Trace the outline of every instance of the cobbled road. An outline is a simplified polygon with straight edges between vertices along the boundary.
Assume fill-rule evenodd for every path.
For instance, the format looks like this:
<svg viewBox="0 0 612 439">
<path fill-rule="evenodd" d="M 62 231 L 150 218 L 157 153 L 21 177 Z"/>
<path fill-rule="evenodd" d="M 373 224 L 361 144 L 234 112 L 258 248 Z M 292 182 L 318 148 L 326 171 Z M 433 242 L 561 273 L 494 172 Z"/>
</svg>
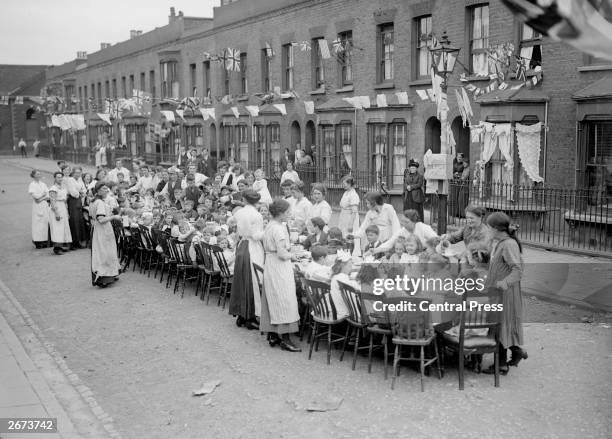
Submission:
<svg viewBox="0 0 612 439">
<path fill-rule="evenodd" d="M 485 438 L 612 438 L 612 346 L 611 329 L 597 319 L 609 320 L 610 315 L 596 317 L 594 323 L 582 323 L 583 311 L 530 299 L 526 301 L 529 322 L 552 316 L 559 323 L 527 323 L 525 328 L 526 348 L 531 356 L 501 380 L 501 387 L 496 389 L 491 376 L 466 372 L 466 390 L 459 392 L 456 371 L 451 365 L 442 381 L 434 374 L 426 379 L 425 392 L 421 394 L 417 371 L 404 366 L 394 392 L 383 378 L 382 361 L 377 358 L 371 374 L 367 374 L 367 359 L 359 356 L 356 371 L 351 371 L 350 353 L 342 363 L 334 350 L 331 366 L 326 365 L 324 347 L 308 361 L 305 341 L 303 353 L 289 353 L 270 348 L 259 332 L 236 328 L 233 318 L 212 303 L 208 306 L 193 295 L 193 286 L 188 285 L 184 299 L 163 287 L 157 280 L 137 273 L 125 273 L 116 285 L 104 290 L 90 286 L 90 250 L 82 250 L 55 257 L 50 250 L 34 250 L 30 235 L 31 202 L 27 192 L 29 172 L 0 163 L 0 276 L 71 368 L 92 391 L 99 404 L 114 418 L 115 426 L 125 438 L 426 438 Z M 307 413 L 304 406 L 333 395 L 344 399 L 338 411 Z M 211 396 L 193 397 L 191 391 L 212 380 L 222 381 Z"/>
</svg>

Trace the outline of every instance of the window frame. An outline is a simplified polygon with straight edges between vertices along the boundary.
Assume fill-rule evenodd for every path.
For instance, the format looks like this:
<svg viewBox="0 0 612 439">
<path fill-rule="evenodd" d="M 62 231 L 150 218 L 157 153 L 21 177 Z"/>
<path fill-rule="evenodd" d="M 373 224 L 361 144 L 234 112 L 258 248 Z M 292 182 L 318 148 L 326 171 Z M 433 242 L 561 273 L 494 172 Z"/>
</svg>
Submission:
<svg viewBox="0 0 612 439">
<path fill-rule="evenodd" d="M 153 99 L 156 99 L 156 86 L 155 75 L 155 71 L 154 69 L 149 71 L 149 91 L 152 96 Z"/>
<path fill-rule="evenodd" d="M 534 61 L 533 54 L 530 60 L 529 65 L 529 70 L 533 70 L 537 65 L 541 66 L 542 60 L 542 46 L 543 36 L 537 31 L 526 24 L 521 22 L 519 30 L 519 53 L 521 53 L 522 49 L 526 47 L 533 47 L 535 52 L 535 47 L 539 47 L 540 59 L 539 61 Z M 530 29 L 533 33 L 532 38 L 525 38 L 525 29 Z"/>
<path fill-rule="evenodd" d="M 194 62 L 189 64 L 190 89 L 191 95 L 189 96 L 196 96 L 197 94 L 197 66 Z"/>
<path fill-rule="evenodd" d="M 247 63 L 248 59 L 247 57 L 247 53 L 241 52 L 240 57 L 240 86 L 241 94 L 244 95 L 248 94 L 248 81 L 247 68 L 248 64 Z"/>
<path fill-rule="evenodd" d="M 168 60 L 160 62 L 161 90 L 161 98 L 164 99 L 175 98 L 174 93 L 174 84 L 178 84 L 177 87 L 177 92 L 178 96 L 175 97 L 180 96 L 180 85 L 178 79 L 178 62 L 175 60 Z"/>
<path fill-rule="evenodd" d="M 203 97 L 211 99 L 212 91 L 210 77 L 210 71 L 211 73 L 210 65 L 210 61 L 208 60 L 202 63 L 203 67 L 202 77 L 203 81 Z"/>
<path fill-rule="evenodd" d="M 468 49 L 469 73 L 476 75 L 474 71 L 474 56 L 485 54 L 485 65 L 487 70 L 487 74 L 489 74 L 488 62 L 488 58 L 486 58 L 487 49 L 489 48 L 490 40 L 490 10 L 489 3 L 482 3 L 468 7 L 469 15 Z M 482 11 L 481 14 L 481 36 L 478 38 L 474 38 L 476 13 L 477 10 L 484 10 L 485 7 L 487 12 L 486 29 L 486 38 L 482 34 L 485 29 L 484 24 L 484 20 L 482 20 Z M 474 42 L 483 40 L 483 47 L 474 49 Z"/>
<path fill-rule="evenodd" d="M 146 89 L 146 74 L 145 72 L 141 72 L 140 75 L 140 91 L 144 92 Z"/>
<path fill-rule="evenodd" d="M 389 125 L 388 130 L 388 157 L 389 161 L 388 170 L 387 185 L 394 189 L 399 189 L 403 187 L 403 173 L 407 166 L 408 144 L 408 125 L 406 121 L 393 120 Z M 398 144 L 396 128 L 401 128 L 403 128 L 403 132 L 402 136 L 403 144 Z M 396 157 L 403 157 L 403 166 L 399 163 L 394 162 Z M 396 154 L 396 147 L 403 147 L 403 154 Z M 396 163 L 398 168 L 396 170 Z"/>
<path fill-rule="evenodd" d="M 323 40 L 325 37 L 319 37 L 311 39 L 311 84 L 312 90 L 325 90 L 325 70 L 324 61 L 319 44 L 319 40 Z"/>
<path fill-rule="evenodd" d="M 429 49 L 429 45 L 431 38 L 424 40 L 422 38 L 423 34 L 423 20 L 429 26 L 426 26 L 427 35 L 432 35 L 433 29 L 433 16 L 430 14 L 417 17 L 414 20 L 415 32 L 414 36 L 415 40 L 414 48 L 415 48 L 415 72 L 414 76 L 415 80 L 429 78 L 431 74 L 430 70 L 433 62 L 431 53 Z M 427 72 L 422 74 L 421 69 L 423 66 L 421 62 L 421 55 L 425 50 L 427 54 Z"/>
<path fill-rule="evenodd" d="M 352 60 L 353 38 L 353 33 L 351 29 L 337 34 L 337 37 L 344 50 L 338 54 L 339 74 L 340 81 L 339 82 L 341 87 L 345 87 L 353 85 L 354 81 Z"/>
<path fill-rule="evenodd" d="M 394 22 L 388 22 L 377 25 L 377 57 L 376 78 L 377 84 L 392 83 L 395 79 L 394 71 L 395 69 L 394 59 L 395 45 L 395 35 Z M 391 42 L 385 42 L 386 38 L 385 35 L 391 33 Z M 389 65 L 389 69 L 387 69 L 387 62 Z"/>
<path fill-rule="evenodd" d="M 376 185 L 382 180 L 386 183 L 388 179 L 388 173 L 389 145 L 389 124 L 385 123 L 378 122 L 374 123 L 368 123 L 369 131 L 367 152 L 368 150 L 368 160 L 367 165 L 368 175 L 374 180 L 369 183 Z M 380 154 L 376 152 L 375 143 L 378 136 L 384 135 L 384 152 Z M 375 163 L 377 155 L 381 155 L 381 161 L 382 167 L 381 171 L 377 171 L 376 168 Z M 377 129 L 381 129 L 383 133 L 377 133 Z"/>
<path fill-rule="evenodd" d="M 270 91 L 272 86 L 271 81 L 271 59 L 268 55 L 268 50 L 264 47 L 261 51 L 261 81 L 262 92 L 266 93 Z"/>
<path fill-rule="evenodd" d="M 295 56 L 294 45 L 291 43 L 282 45 L 282 62 L 283 78 L 282 85 L 283 91 L 289 91 L 294 89 L 294 78 Z"/>
</svg>

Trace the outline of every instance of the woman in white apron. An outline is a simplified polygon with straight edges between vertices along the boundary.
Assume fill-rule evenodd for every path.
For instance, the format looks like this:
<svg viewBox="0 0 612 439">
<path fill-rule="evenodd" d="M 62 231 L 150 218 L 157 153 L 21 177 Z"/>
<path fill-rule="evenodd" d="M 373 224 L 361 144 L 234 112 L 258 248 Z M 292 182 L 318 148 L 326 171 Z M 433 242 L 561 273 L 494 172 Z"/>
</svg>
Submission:
<svg viewBox="0 0 612 439">
<path fill-rule="evenodd" d="M 50 206 L 49 217 L 51 236 L 55 255 L 59 255 L 63 253 L 65 247 L 70 246 L 72 242 L 72 238 L 70 230 L 67 206 L 67 191 L 62 187 L 63 173 L 58 171 L 54 173 L 54 184 L 49 189 Z"/>
<path fill-rule="evenodd" d="M 41 172 L 33 169 L 30 175 L 33 180 L 29 185 L 28 192 L 31 196 L 33 200 L 32 209 L 32 241 L 37 249 L 48 247 L 49 231 L 49 193 L 47 185 L 41 181 Z"/>
</svg>

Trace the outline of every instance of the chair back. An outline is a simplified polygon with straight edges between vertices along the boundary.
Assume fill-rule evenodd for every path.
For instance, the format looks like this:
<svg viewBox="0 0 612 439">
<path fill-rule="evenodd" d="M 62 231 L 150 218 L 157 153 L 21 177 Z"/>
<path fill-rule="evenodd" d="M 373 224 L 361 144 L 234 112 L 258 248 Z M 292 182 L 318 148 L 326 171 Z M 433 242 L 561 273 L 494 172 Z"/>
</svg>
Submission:
<svg viewBox="0 0 612 439">
<path fill-rule="evenodd" d="M 230 272 L 228 263 L 227 262 L 222 248 L 216 245 L 209 245 L 211 251 L 217 262 L 218 267 L 222 277 L 226 278 L 230 278 L 232 276 Z"/>
<path fill-rule="evenodd" d="M 139 226 L 139 230 L 141 237 L 142 242 L 145 247 L 149 250 L 154 250 L 156 245 L 151 232 L 146 226 L 140 225 Z"/>
<path fill-rule="evenodd" d="M 337 320 L 337 310 L 330 293 L 330 284 L 323 282 L 305 279 L 304 283 L 305 283 L 307 297 L 314 316 L 326 320 Z"/>
<path fill-rule="evenodd" d="M 258 283 L 260 296 L 263 292 L 263 277 L 264 271 L 263 267 L 255 263 L 252 263 L 254 270 L 257 283 Z"/>
<path fill-rule="evenodd" d="M 211 245 L 201 240 L 200 244 L 202 251 L 203 263 L 205 270 L 211 272 L 215 271 L 212 252 L 211 247 Z"/>
<path fill-rule="evenodd" d="M 296 294 L 304 304 L 308 304 L 308 300 L 306 296 L 306 288 L 304 283 L 305 279 L 305 275 L 304 273 L 298 264 L 294 264 L 294 279 L 296 286 Z"/>
<path fill-rule="evenodd" d="M 171 253 L 168 242 L 169 238 L 167 234 L 162 232 L 158 234 L 157 240 L 159 244 L 162 249 L 164 255 L 173 259 L 174 259 Z"/>
<path fill-rule="evenodd" d="M 196 243 L 194 244 L 193 244 L 196 255 L 196 261 L 198 265 L 200 265 L 204 266 L 204 261 L 205 259 L 204 254 L 201 243 Z"/>
<path fill-rule="evenodd" d="M 176 260 L 179 265 L 187 265 L 187 260 L 185 256 L 185 243 L 179 243 L 177 239 L 171 238 L 168 242 L 169 247 L 172 258 Z"/>
<path fill-rule="evenodd" d="M 487 335 L 478 333 L 481 330 L 488 330 L 488 335 L 498 339 L 498 328 L 500 324 L 501 312 L 497 311 L 487 310 L 486 306 L 498 305 L 502 303 L 502 291 L 497 288 L 489 288 L 486 293 L 465 292 L 463 295 L 464 311 L 460 313 L 459 334 L 459 342 L 462 347 L 465 337 L 472 335 Z"/>
<path fill-rule="evenodd" d="M 357 325 L 365 325 L 366 323 L 365 319 L 362 316 L 362 308 L 361 298 L 357 290 L 352 286 L 342 282 L 338 281 L 339 288 L 343 299 L 346 306 L 349 312 L 347 319 L 350 323 Z"/>
<path fill-rule="evenodd" d="M 431 299 L 426 298 L 412 297 L 408 298 L 402 297 L 391 297 L 384 300 L 387 305 L 397 307 L 392 311 L 387 308 L 393 336 L 399 338 L 406 340 L 421 340 L 426 339 L 434 335 L 434 331 L 431 319 L 431 313 L 428 309 L 428 305 L 431 303 Z M 406 309 L 397 309 L 398 307 L 407 306 L 412 305 L 412 310 Z"/>
<path fill-rule="evenodd" d="M 361 308 L 362 306 L 361 314 L 364 321 L 368 326 L 372 326 L 377 325 L 384 328 L 390 328 L 391 325 L 388 318 L 388 314 L 380 308 L 380 303 L 386 302 L 386 295 L 377 295 L 372 293 L 360 292 L 359 294 L 361 302 Z"/>
</svg>

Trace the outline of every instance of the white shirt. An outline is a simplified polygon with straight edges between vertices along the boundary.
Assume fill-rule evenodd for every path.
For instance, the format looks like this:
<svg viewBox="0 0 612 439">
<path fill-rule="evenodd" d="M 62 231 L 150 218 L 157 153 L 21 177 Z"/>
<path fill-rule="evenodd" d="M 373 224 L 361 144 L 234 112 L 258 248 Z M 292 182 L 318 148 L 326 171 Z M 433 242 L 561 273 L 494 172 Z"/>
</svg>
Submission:
<svg viewBox="0 0 612 439">
<path fill-rule="evenodd" d="M 305 222 L 310 218 L 310 214 L 312 207 L 312 203 L 305 197 L 298 201 L 296 200 L 292 208 L 292 215 L 295 220 L 301 220 Z"/>
<path fill-rule="evenodd" d="M 108 172 L 107 179 L 109 181 L 116 183 L 118 183 L 117 173 L 122 173 L 124 177 L 124 181 L 128 181 L 129 182 L 130 175 L 130 171 L 127 169 L 123 167 L 119 168 L 121 169 L 114 168 Z"/>
<path fill-rule="evenodd" d="M 284 171 L 281 177 L 280 184 L 281 184 L 286 180 L 290 180 L 296 183 L 301 180 L 300 179 L 298 174 L 295 170 L 291 171 L 285 170 L 287 171 Z"/>
<path fill-rule="evenodd" d="M 354 236 L 361 238 L 366 238 L 365 232 L 366 228 L 371 225 L 376 225 L 379 229 L 379 238 L 381 241 L 385 241 L 396 234 L 401 230 L 401 226 L 399 222 L 399 219 L 392 205 L 388 204 L 383 204 L 379 212 L 372 210 L 368 210 L 359 230 Z"/>
<path fill-rule="evenodd" d="M 155 187 L 153 183 L 153 177 L 150 175 L 146 177 L 142 176 L 138 179 L 138 180 L 137 184 L 133 187 L 128 190 L 130 192 L 136 192 L 145 191 L 150 188 L 155 190 Z"/>
<path fill-rule="evenodd" d="M 419 222 L 415 224 L 414 232 L 410 232 L 403 227 L 388 240 L 379 246 L 377 250 L 387 251 L 393 248 L 396 240 L 401 236 L 407 238 L 411 236 L 415 236 L 421 243 L 423 247 L 425 247 L 426 241 L 431 238 L 438 236 L 434 230 L 429 225 Z"/>
<path fill-rule="evenodd" d="M 328 202 L 323 199 L 321 202 L 313 204 L 310 210 L 309 218 L 319 217 L 322 218 L 326 225 L 328 225 L 331 219 L 332 213 L 332 209 Z"/>
<path fill-rule="evenodd" d="M 195 178 L 195 183 L 196 187 L 197 187 L 203 184 L 203 183 L 207 178 L 205 175 L 197 172 L 193 174 Z M 184 190 L 187 186 L 186 176 L 181 182 L 181 188 Z"/>
</svg>

